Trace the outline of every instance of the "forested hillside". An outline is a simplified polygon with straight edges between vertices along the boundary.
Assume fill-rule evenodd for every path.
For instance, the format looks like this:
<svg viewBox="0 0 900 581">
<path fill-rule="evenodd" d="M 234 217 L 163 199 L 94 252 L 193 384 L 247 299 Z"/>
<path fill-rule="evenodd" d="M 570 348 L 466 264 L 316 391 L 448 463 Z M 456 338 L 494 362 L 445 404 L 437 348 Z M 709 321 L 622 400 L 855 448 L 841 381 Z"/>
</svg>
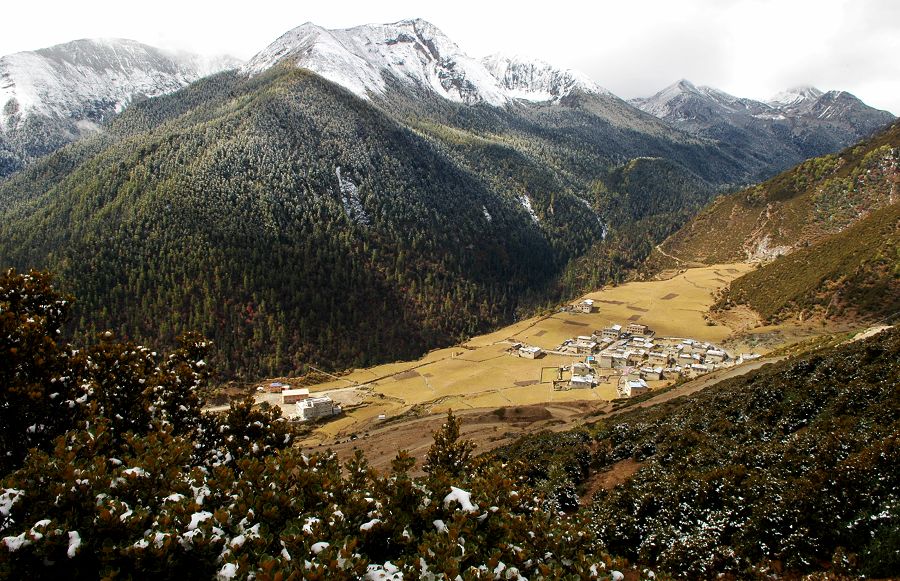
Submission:
<svg viewBox="0 0 900 581">
<path fill-rule="evenodd" d="M 570 432 L 537 434 L 478 458 L 460 434 L 460 422 L 450 413 L 427 455 L 422 478 L 410 475 L 415 461 L 400 450 L 387 473 L 372 471 L 361 453 L 342 465 L 331 452 L 305 452 L 293 446 L 294 429 L 271 410 L 236 402 L 223 414 L 200 413 L 200 394 L 210 375 L 209 343 L 196 335 L 182 337 L 179 348 L 166 355 L 106 335 L 78 350 L 61 340 L 58 329 L 69 313 L 72 298 L 56 293 L 45 274 L 0 274 L 0 419 L 5 427 L 0 437 L 0 577 L 37 579 L 118 577 L 193 578 L 438 579 L 623 579 L 622 570 L 644 579 L 799 578 L 805 574 L 894 579 L 900 572 L 900 475 L 895 468 L 900 462 L 900 331 L 893 329 L 859 342 L 819 349 L 711 387 L 694 396 L 606 418 Z M 631 468 L 616 486 L 603 486 L 607 474 L 626 464 Z"/>
<path fill-rule="evenodd" d="M 66 148 L 0 184 L 0 262 L 21 268 L 53 268 L 63 286 L 80 297 L 71 327 L 83 336 L 103 328 L 156 345 L 170 345 L 181 332 L 199 329 L 218 345 L 218 371 L 225 376 L 293 373 L 307 364 L 340 368 L 410 357 L 509 321 L 518 313 L 580 290 L 582 281 L 559 277 L 574 258 L 596 254 L 590 284 L 621 278 L 634 261 L 611 258 L 602 241 L 605 233 L 623 231 L 654 243 L 713 190 L 678 162 L 638 162 L 665 168 L 642 173 L 640 183 L 686 192 L 661 209 L 661 227 L 636 188 L 629 189 L 638 206 L 619 210 L 604 182 L 616 184 L 614 155 L 645 151 L 669 153 L 686 165 L 700 167 L 709 146 L 675 133 L 647 115 L 652 134 L 616 126 L 614 112 L 591 114 L 594 101 L 564 106 L 501 109 L 421 99 L 414 108 L 374 106 L 313 74 L 290 67 L 276 67 L 251 79 L 232 72 L 205 79 L 179 92 L 135 105 L 114 121 L 102 135 Z M 717 179 L 736 170 L 724 162 L 705 166 Z M 671 172 L 679 176 L 675 186 L 663 186 Z"/>
<path fill-rule="evenodd" d="M 608 551 L 689 579 L 711 579 L 724 574 L 744 578 L 795 578 L 815 570 L 853 577 L 895 578 L 900 572 L 900 510 L 898 461 L 900 427 L 900 331 L 893 329 L 864 341 L 823 349 L 720 383 L 692 397 L 612 417 L 580 431 L 533 436 L 491 454 L 501 462 L 521 461 L 522 472 L 535 487 L 556 491 L 561 503 L 576 507 L 577 491 L 597 491 L 582 509 L 590 515 L 589 529 Z M 625 483 L 606 489 L 594 483 L 623 463 L 640 468 Z"/>
</svg>

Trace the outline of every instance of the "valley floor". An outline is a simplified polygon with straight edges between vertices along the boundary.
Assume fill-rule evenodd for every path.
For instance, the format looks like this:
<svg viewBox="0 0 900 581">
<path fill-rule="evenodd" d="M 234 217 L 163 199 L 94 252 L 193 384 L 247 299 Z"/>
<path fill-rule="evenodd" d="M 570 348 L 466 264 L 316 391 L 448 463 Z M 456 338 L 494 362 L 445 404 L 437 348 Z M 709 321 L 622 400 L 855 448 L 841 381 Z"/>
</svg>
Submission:
<svg viewBox="0 0 900 581">
<path fill-rule="evenodd" d="M 681 270 L 666 280 L 634 282 L 586 294 L 594 301 L 594 313 L 560 311 L 528 319 L 454 347 L 437 350 L 416 361 L 394 363 L 353 371 L 324 383 L 308 386 L 313 395 L 329 395 L 346 412 L 328 423 L 319 424 L 300 445 L 311 448 L 328 447 L 348 456 L 357 448 L 364 449 L 372 465 L 386 464 L 402 447 L 417 456 L 423 455 L 431 443 L 431 432 L 439 427 L 448 408 L 463 419 L 465 436 L 475 439 L 481 451 L 498 446 L 524 433 L 550 428 L 565 429 L 585 418 L 613 411 L 618 375 L 608 377 L 593 389 L 552 390 L 557 367 L 571 364 L 574 356 L 553 354 L 534 360 L 510 356 L 508 351 L 512 343 L 523 343 L 554 351 L 564 340 L 611 325 L 638 322 L 649 326 L 661 337 L 686 337 L 727 346 L 732 353 L 755 351 L 762 354 L 790 342 L 827 331 L 813 326 L 757 327 L 751 313 L 738 313 L 712 320 L 707 317 L 716 292 L 734 279 L 753 269 L 752 265 L 736 263 Z M 731 374 L 744 372 L 763 364 L 759 361 L 702 377 L 647 400 L 654 404 L 701 389 Z M 648 383 L 654 392 L 672 385 L 673 379 Z M 257 399 L 280 404 L 280 395 L 260 394 Z"/>
</svg>

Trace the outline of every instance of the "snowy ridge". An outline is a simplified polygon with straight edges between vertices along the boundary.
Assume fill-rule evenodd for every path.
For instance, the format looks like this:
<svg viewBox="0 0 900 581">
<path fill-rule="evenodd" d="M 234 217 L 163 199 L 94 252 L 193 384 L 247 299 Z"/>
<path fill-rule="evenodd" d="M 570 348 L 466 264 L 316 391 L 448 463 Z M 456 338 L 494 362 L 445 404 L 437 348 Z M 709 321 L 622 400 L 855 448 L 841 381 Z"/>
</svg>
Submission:
<svg viewBox="0 0 900 581">
<path fill-rule="evenodd" d="M 683 79 L 663 89 L 651 97 L 631 100 L 631 103 L 646 112 L 663 119 L 688 120 L 701 113 L 707 113 L 718 110 L 721 114 L 745 114 L 763 118 L 777 118 L 781 113 L 768 104 L 753 100 L 734 96 L 713 87 L 695 85 L 687 80 Z"/>
<path fill-rule="evenodd" d="M 85 39 L 34 51 L 16 53 L 0 58 L 0 130 L 10 130 L 21 124 L 28 115 L 34 115 L 88 122 L 84 127 L 90 127 L 112 113 L 120 111 L 136 98 L 150 97 L 173 92 L 206 75 L 236 65 L 237 61 L 228 57 L 205 58 L 185 53 L 174 54 L 129 40 L 119 39 Z"/>
<path fill-rule="evenodd" d="M 481 61 L 490 73 L 494 76 L 510 98 L 539 102 L 560 100 L 577 90 L 592 94 L 603 95 L 612 95 L 609 91 L 600 86 L 583 73 L 571 69 L 567 70 L 558 69 L 542 61 L 515 56 L 509 56 L 498 53 L 485 58 Z"/>
<path fill-rule="evenodd" d="M 287 32 L 248 62 L 241 70 L 250 75 L 258 74 L 282 62 L 288 62 L 316 73 L 365 99 L 385 96 L 390 79 L 418 89 L 424 89 L 448 100 L 472 105 L 480 102 L 499 107 L 519 99 L 535 102 L 557 101 L 577 90 L 591 94 L 609 96 L 613 95 L 579 71 L 558 69 L 542 61 L 496 54 L 479 61 L 464 54 L 459 47 L 436 27 L 420 18 L 388 24 L 373 24 L 338 30 L 329 30 L 311 23 L 306 23 Z"/>
<path fill-rule="evenodd" d="M 486 103 L 497 106 L 507 103 L 509 99 L 496 80 L 481 63 L 462 53 L 458 46 L 438 29 L 424 20 L 416 19 L 381 25 L 374 24 L 339 30 L 328 30 L 311 23 L 304 24 L 286 33 L 249 61 L 242 69 L 246 74 L 257 74 L 283 61 L 293 62 L 296 66 L 306 68 L 344 87 L 364 99 L 385 95 L 387 77 L 418 88 L 425 88 L 446 99 L 467 104 Z"/>
<path fill-rule="evenodd" d="M 791 107 L 799 105 L 804 102 L 815 101 L 819 99 L 824 93 L 818 89 L 810 86 L 799 86 L 780 92 L 766 102 L 775 108 Z"/>
</svg>

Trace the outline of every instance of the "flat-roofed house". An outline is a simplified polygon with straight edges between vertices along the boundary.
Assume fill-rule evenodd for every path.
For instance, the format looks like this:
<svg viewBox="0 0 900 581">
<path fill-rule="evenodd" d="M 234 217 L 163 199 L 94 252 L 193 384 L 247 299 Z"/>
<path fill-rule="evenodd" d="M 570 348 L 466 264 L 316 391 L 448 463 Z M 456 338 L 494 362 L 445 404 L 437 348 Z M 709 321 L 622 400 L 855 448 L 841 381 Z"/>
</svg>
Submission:
<svg viewBox="0 0 900 581">
<path fill-rule="evenodd" d="M 330 397 L 324 396 L 313 397 L 302 400 L 296 403 L 297 414 L 297 418 L 306 421 L 318 419 L 324 417 L 329 417 L 340 414 L 342 410 L 339 406 L 334 404 L 333 400 Z"/>
<path fill-rule="evenodd" d="M 536 359 L 542 356 L 544 352 L 540 347 L 534 346 L 523 346 L 518 349 L 518 353 L 520 357 L 528 359 Z"/>
<path fill-rule="evenodd" d="M 602 337 L 613 339 L 618 339 L 622 332 L 622 326 L 617 324 L 602 329 L 601 333 Z"/>
<path fill-rule="evenodd" d="M 710 349 L 705 352 L 704 362 L 708 364 L 721 364 L 726 360 L 727 356 L 726 352 L 720 350 L 714 349 Z"/>
<path fill-rule="evenodd" d="M 282 404 L 294 404 L 310 397 L 309 389 L 305 388 L 301 388 L 297 389 L 286 389 L 281 392 L 282 396 Z"/>
<path fill-rule="evenodd" d="M 636 380 L 628 380 L 621 382 L 617 388 L 618 395 L 621 397 L 629 398 L 649 392 L 649 387 L 643 379 L 638 379 Z"/>
</svg>

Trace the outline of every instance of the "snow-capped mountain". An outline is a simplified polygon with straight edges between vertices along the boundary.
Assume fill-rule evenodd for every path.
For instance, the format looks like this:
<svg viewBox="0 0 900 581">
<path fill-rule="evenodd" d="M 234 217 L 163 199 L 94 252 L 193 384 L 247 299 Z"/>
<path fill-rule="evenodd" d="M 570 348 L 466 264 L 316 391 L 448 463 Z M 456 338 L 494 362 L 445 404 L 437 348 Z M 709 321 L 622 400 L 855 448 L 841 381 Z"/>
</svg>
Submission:
<svg viewBox="0 0 900 581">
<path fill-rule="evenodd" d="M 310 70 L 366 99 L 385 95 L 391 81 L 430 91 L 446 99 L 467 104 L 485 103 L 502 106 L 510 99 L 495 79 L 480 62 L 464 54 L 457 45 L 432 24 L 420 19 L 380 25 L 374 24 L 339 30 L 328 30 L 311 23 L 304 24 L 287 32 L 248 62 L 243 69 L 247 73 L 256 74 L 286 60 Z"/>
<path fill-rule="evenodd" d="M 420 18 L 387 24 L 370 24 L 347 29 L 329 30 L 311 23 L 304 24 L 287 32 L 248 62 L 242 69 L 249 74 L 257 74 L 279 63 L 286 61 L 314 72 L 366 99 L 384 97 L 393 83 L 428 91 L 451 101 L 469 104 L 484 103 L 495 106 L 502 106 L 519 99 L 535 102 L 557 101 L 577 90 L 590 94 L 609 95 L 607 91 L 579 71 L 557 69 L 543 61 L 496 55 L 477 60 L 463 53 L 457 45 L 435 26 Z"/>
<path fill-rule="evenodd" d="M 692 134 L 713 139 L 742 153 L 771 161 L 774 167 L 784 169 L 804 159 L 836 151 L 867 136 L 895 119 L 890 113 L 870 107 L 851 94 L 841 91 L 824 92 L 812 87 L 800 87 L 783 92 L 767 102 L 733 96 L 714 88 L 695 85 L 686 80 L 680 80 L 648 98 L 631 99 L 630 103 L 676 127 Z"/>
<path fill-rule="evenodd" d="M 808 86 L 799 86 L 778 93 L 766 102 L 774 108 L 791 108 L 805 103 L 814 102 L 822 96 L 823 92 L 814 87 Z"/>
<path fill-rule="evenodd" d="M 705 86 L 696 86 L 688 80 L 682 79 L 648 98 L 631 99 L 631 103 L 644 111 L 662 119 L 681 123 L 694 121 L 701 122 L 709 120 L 717 116 L 740 115 L 758 116 L 764 118 L 778 116 L 775 108 L 765 103 L 749 99 L 736 97 L 717 89 Z"/>
<path fill-rule="evenodd" d="M 769 102 L 775 106 L 787 116 L 801 116 L 812 119 L 842 124 L 864 129 L 873 125 L 880 126 L 891 121 L 894 117 L 886 112 L 878 110 L 868 106 L 855 96 L 848 92 L 835 90 L 823 92 L 811 87 L 781 93 Z"/>
<path fill-rule="evenodd" d="M 34 51 L 16 53 L 0 58 L 0 102 L 3 112 L 0 116 L 0 129 L 12 128 L 30 114 L 65 117 L 82 114 L 86 122 L 100 122 L 110 111 L 119 112 L 133 100 L 169 93 L 213 72 L 236 66 L 239 62 L 228 57 L 207 58 L 185 53 L 169 53 L 134 41 L 121 39 L 84 39 Z"/>
<path fill-rule="evenodd" d="M 34 51 L 16 53 L 0 58 L 0 177 L 34 157 L 47 153 L 83 135 L 96 131 L 104 120 L 117 113 L 134 101 L 175 91 L 206 75 L 228 68 L 235 68 L 240 63 L 231 57 L 203 57 L 187 53 L 171 53 L 130 40 L 118 39 L 84 39 Z"/>
<path fill-rule="evenodd" d="M 612 95 L 582 72 L 572 70 L 564 70 L 558 69 L 542 61 L 498 53 L 484 58 L 481 62 L 499 83 L 509 97 L 535 102 L 556 101 L 562 99 L 576 91 L 599 95 Z"/>
</svg>

